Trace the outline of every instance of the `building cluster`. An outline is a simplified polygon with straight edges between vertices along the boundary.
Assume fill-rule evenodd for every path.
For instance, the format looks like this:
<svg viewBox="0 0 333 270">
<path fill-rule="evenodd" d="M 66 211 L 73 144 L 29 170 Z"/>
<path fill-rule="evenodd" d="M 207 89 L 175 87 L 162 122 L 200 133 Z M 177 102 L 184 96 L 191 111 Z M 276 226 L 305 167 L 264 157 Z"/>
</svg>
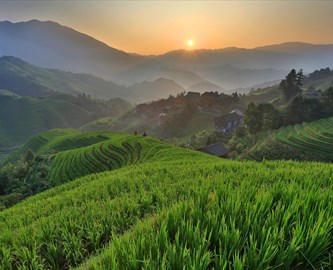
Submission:
<svg viewBox="0 0 333 270">
<path fill-rule="evenodd" d="M 186 106 L 191 106 L 192 109 L 197 110 L 211 111 L 218 114 L 223 112 L 227 106 L 239 101 L 237 94 L 227 95 L 222 93 L 214 92 L 206 92 L 202 94 L 195 92 L 189 92 L 187 93 L 181 93 L 175 97 L 171 96 L 167 99 L 163 99 L 149 103 L 141 104 L 136 107 L 136 113 L 142 117 L 150 121 L 154 120 L 162 123 L 167 115 L 182 112 Z"/>
<path fill-rule="evenodd" d="M 220 133 L 225 133 L 234 131 L 239 126 L 243 123 L 244 118 L 243 113 L 239 110 L 235 110 L 227 114 L 222 114 L 224 110 L 226 106 L 234 103 L 238 101 L 237 94 L 232 96 L 218 93 L 219 92 L 206 92 L 202 94 L 195 92 L 189 92 L 185 94 L 183 92 L 175 97 L 171 96 L 167 99 L 163 99 L 149 103 L 141 104 L 136 107 L 136 113 L 138 114 L 148 121 L 154 121 L 161 125 L 167 117 L 167 115 L 182 112 L 186 106 L 192 106 L 197 110 L 208 110 L 217 113 L 221 113 L 222 115 L 214 119 L 214 126 L 216 131 Z"/>
</svg>

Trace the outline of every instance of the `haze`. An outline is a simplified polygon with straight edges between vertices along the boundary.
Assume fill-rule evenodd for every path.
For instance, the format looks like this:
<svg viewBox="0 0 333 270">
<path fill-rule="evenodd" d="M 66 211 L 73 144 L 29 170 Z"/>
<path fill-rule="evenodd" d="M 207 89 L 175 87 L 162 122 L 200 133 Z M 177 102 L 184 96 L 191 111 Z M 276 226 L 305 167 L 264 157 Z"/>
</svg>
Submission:
<svg viewBox="0 0 333 270">
<path fill-rule="evenodd" d="M 14 22 L 34 19 L 55 21 L 92 36 L 104 42 L 113 47 L 129 52 L 144 54 L 161 54 L 171 50 L 182 48 L 188 48 L 187 41 L 192 38 L 194 42 L 193 49 L 206 48 L 211 49 L 229 47 L 238 47 L 251 48 L 263 45 L 280 43 L 290 41 L 298 41 L 312 43 L 333 43 L 333 36 L 331 32 L 333 3 L 328 1 L 198 1 L 43 1 L 0 1 L 0 21 L 9 20 Z"/>
</svg>

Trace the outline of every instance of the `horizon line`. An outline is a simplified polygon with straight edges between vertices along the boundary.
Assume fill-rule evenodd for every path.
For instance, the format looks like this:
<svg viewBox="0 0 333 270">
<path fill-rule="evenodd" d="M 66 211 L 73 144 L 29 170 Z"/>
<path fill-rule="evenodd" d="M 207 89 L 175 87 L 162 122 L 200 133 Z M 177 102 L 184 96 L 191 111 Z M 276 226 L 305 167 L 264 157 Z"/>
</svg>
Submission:
<svg viewBox="0 0 333 270">
<path fill-rule="evenodd" d="M 114 47 L 110 44 L 95 37 L 91 35 L 76 29 L 70 26 L 65 25 L 55 21 L 49 20 L 30 19 L 25 21 L 20 21 L 0 20 L 0 23 L 6 23 L 16 24 L 33 22 L 46 23 L 52 23 L 58 25 L 62 27 L 68 28 L 76 32 L 89 37 L 113 49 L 124 52 L 124 53 L 129 54 L 148 57 L 153 57 L 165 55 L 169 53 L 181 51 L 192 53 L 198 51 L 215 51 L 228 49 L 253 50 L 266 47 L 283 45 L 290 44 L 315 45 L 313 46 L 320 45 L 324 46 L 333 45 L 333 43 L 316 43 L 300 41 L 284 41 L 277 43 L 273 43 L 265 44 L 253 47 L 239 47 L 235 45 L 223 47 L 211 48 L 195 48 L 190 49 L 182 48 L 177 48 L 160 53 L 154 54 L 146 53 L 148 54 L 127 51 L 120 48 Z"/>
</svg>

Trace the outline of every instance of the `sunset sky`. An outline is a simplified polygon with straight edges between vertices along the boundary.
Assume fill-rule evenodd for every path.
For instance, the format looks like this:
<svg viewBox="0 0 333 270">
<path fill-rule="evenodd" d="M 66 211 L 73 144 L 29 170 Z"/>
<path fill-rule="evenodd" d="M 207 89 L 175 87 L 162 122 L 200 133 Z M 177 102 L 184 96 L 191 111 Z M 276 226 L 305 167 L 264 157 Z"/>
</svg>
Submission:
<svg viewBox="0 0 333 270">
<path fill-rule="evenodd" d="M 333 20 L 333 1 L 328 1 L 0 1 L 0 21 L 7 20 L 14 22 L 34 19 L 45 20 L 51 20 L 70 27 L 94 37 L 113 47 L 129 52 L 144 54 L 159 54 L 181 48 L 189 48 L 189 40 L 193 41 L 192 49 L 207 48 L 211 49 L 229 47 L 239 47 L 252 48 L 258 46 L 293 41 L 299 41 L 313 43 L 333 43 L 333 34 L 332 30 Z"/>
</svg>

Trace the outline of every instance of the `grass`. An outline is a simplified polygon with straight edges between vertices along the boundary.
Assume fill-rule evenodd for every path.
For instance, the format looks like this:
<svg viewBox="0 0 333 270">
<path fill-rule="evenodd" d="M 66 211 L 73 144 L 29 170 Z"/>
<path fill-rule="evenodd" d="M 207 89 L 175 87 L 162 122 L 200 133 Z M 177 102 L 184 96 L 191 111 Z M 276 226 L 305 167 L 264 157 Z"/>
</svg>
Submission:
<svg viewBox="0 0 333 270">
<path fill-rule="evenodd" d="M 243 162 L 219 159 L 199 152 L 174 147 L 151 138 L 109 133 L 109 139 L 87 146 L 58 152 L 51 170 L 63 172 L 64 182 L 71 178 L 76 179 L 31 197 L 0 213 L 0 268 L 5 269 L 66 269 L 73 268 L 95 270 L 112 269 L 332 269 L 333 233 L 332 179 L 333 169 L 332 164 L 287 161 Z M 86 176 L 77 179 L 84 171 Z M 110 144 L 115 147 L 108 151 Z M 108 168 L 107 164 L 118 167 Z"/>
</svg>

